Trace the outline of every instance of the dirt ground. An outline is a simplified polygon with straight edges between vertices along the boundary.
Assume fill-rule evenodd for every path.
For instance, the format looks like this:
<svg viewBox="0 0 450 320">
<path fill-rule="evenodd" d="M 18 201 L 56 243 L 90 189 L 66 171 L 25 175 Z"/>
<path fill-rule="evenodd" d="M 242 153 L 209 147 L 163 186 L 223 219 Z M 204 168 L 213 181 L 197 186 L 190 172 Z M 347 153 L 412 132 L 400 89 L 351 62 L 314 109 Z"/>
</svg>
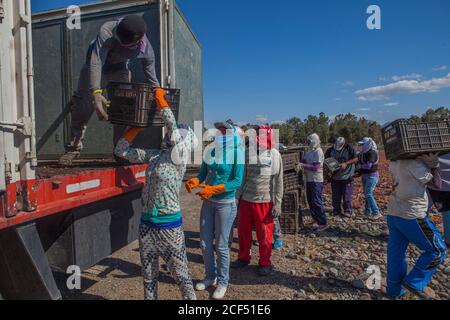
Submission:
<svg viewBox="0 0 450 320">
<path fill-rule="evenodd" d="M 369 275 L 365 272 L 370 265 L 378 266 L 385 278 L 386 244 L 388 235 L 385 220 L 373 222 L 359 213 L 351 219 L 336 217 L 330 217 L 331 229 L 321 236 L 306 228 L 297 235 L 286 236 L 284 249 L 273 253 L 273 263 L 277 270 L 272 276 L 264 278 L 257 276 L 256 271 L 258 258 L 257 247 L 253 247 L 254 258 L 251 266 L 242 270 L 231 270 L 231 280 L 229 290 L 226 298 L 232 300 L 315 300 L 319 299 L 336 300 L 365 300 L 384 299 L 385 281 L 382 281 L 380 290 L 367 290 L 364 285 Z M 82 288 L 81 292 L 65 294 L 65 299 L 75 299 L 139 300 L 143 298 L 143 289 L 138 248 L 138 243 L 134 242 L 92 268 L 83 273 Z M 183 187 L 181 198 L 184 217 L 189 266 L 194 282 L 202 279 L 204 271 L 199 239 L 199 215 L 201 203 L 195 196 L 188 195 Z M 450 299 L 450 278 L 449 259 L 440 269 L 429 289 L 430 294 L 437 299 Z M 159 290 L 160 299 L 169 300 L 180 299 L 180 292 L 161 261 L 161 270 Z M 232 260 L 237 259 L 238 247 L 236 238 L 231 251 Z M 210 299 L 211 291 L 197 294 L 199 299 Z M 417 259 L 417 251 L 411 250 L 411 259 Z"/>
</svg>

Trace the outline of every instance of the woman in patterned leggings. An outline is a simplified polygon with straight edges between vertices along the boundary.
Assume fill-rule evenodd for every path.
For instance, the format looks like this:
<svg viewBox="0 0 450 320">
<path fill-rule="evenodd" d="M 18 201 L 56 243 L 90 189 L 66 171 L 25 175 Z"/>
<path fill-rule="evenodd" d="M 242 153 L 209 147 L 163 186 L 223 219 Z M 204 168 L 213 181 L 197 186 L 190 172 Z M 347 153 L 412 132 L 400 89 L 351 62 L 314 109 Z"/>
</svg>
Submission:
<svg viewBox="0 0 450 320">
<path fill-rule="evenodd" d="M 177 124 L 174 116 L 164 96 L 166 91 L 156 88 L 155 95 L 158 107 L 161 111 L 168 133 L 164 139 L 161 150 L 147 150 L 132 148 L 131 143 L 142 130 L 137 128 L 131 128 L 119 142 L 115 150 L 116 155 L 133 163 L 149 163 L 146 175 L 146 184 L 142 194 L 143 211 L 140 228 L 140 251 L 144 282 L 145 300 L 158 300 L 157 292 L 159 271 L 159 257 L 163 258 L 181 291 L 183 299 L 195 301 L 196 297 L 191 277 L 189 273 L 181 211 L 179 200 L 179 192 L 186 170 L 186 165 L 191 155 L 191 151 L 195 146 L 196 138 L 193 132 L 189 127 Z"/>
</svg>

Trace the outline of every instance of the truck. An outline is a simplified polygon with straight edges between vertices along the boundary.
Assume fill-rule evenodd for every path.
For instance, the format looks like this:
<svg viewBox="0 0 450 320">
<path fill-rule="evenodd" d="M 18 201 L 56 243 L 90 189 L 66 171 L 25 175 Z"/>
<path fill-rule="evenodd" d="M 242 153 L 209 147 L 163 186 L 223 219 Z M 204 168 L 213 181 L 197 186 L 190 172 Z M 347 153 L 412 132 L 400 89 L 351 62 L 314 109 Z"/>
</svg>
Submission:
<svg viewBox="0 0 450 320">
<path fill-rule="evenodd" d="M 141 194 L 145 181 L 146 165 L 119 165 L 113 159 L 113 125 L 93 119 L 89 125 L 83 157 L 68 168 L 59 166 L 58 161 L 69 138 L 70 112 L 67 105 L 76 87 L 79 71 L 83 63 L 87 48 L 103 23 L 130 14 L 142 14 L 149 27 L 149 38 L 155 51 L 157 75 L 163 87 L 181 89 L 181 97 L 178 121 L 191 125 L 196 121 L 203 121 L 202 50 L 197 38 L 174 0 L 127 1 L 123 0 L 108 1 L 32 14 L 30 0 L 0 0 L 0 267 L 0 299 L 61 299 L 64 282 L 56 279 L 65 278 L 68 269 L 86 270 L 137 239 L 141 210 Z M 159 147 L 164 128 L 148 128 L 134 144 L 139 147 Z M 132 82 L 142 82 L 144 77 L 135 65 Z M 77 12 L 81 23 L 78 27 L 70 24 Z"/>
</svg>

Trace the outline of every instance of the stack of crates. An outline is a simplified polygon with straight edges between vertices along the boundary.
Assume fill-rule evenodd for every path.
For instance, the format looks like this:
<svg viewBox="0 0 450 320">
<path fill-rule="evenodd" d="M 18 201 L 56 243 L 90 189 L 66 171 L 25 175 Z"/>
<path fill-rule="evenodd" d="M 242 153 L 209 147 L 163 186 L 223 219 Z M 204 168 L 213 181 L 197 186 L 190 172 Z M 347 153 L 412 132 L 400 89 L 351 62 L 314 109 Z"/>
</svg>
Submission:
<svg viewBox="0 0 450 320">
<path fill-rule="evenodd" d="M 280 217 L 280 224 L 283 234 L 296 234 L 299 229 L 299 220 L 300 198 L 302 190 L 301 185 L 302 181 L 301 176 L 295 170 L 296 165 L 301 161 L 301 152 L 289 152 L 282 153 L 283 166 L 284 170 L 284 193 L 282 207 L 282 213 Z"/>
</svg>

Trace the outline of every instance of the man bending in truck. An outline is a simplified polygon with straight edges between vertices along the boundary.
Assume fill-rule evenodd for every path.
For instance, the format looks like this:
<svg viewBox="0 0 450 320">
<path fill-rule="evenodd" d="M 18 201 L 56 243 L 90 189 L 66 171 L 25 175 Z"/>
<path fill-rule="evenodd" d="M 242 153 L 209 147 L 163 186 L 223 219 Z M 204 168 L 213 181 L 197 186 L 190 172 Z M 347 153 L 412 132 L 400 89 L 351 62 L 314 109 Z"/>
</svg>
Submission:
<svg viewBox="0 0 450 320">
<path fill-rule="evenodd" d="M 155 55 L 152 47 L 147 37 L 147 26 L 143 18 L 137 15 L 130 15 L 121 19 L 104 23 L 101 27 L 98 36 L 89 46 L 85 63 L 81 71 L 77 90 L 70 103 L 71 107 L 71 141 L 66 147 L 66 151 L 60 160 L 60 164 L 69 165 L 82 154 L 83 142 L 88 123 L 95 110 L 101 122 L 109 119 L 105 108 L 108 103 L 104 95 L 104 90 L 110 82 L 131 82 L 131 75 L 129 64 L 131 59 L 140 59 L 147 82 L 155 89 L 160 87 L 155 70 Z M 118 141 L 125 128 L 116 128 L 114 134 L 114 144 Z"/>
<path fill-rule="evenodd" d="M 142 194 L 142 202 L 143 208 L 139 236 L 141 257 L 144 281 L 145 300 L 157 300 L 158 296 L 157 292 L 159 272 L 159 257 L 163 258 L 176 282 L 180 287 L 183 299 L 188 300 L 195 300 L 196 296 L 191 278 L 188 271 L 188 265 L 179 196 L 180 189 L 186 170 L 186 165 L 197 142 L 194 132 L 186 125 L 177 125 L 175 118 L 164 96 L 166 92 L 162 89 L 155 89 L 155 96 L 158 107 L 162 114 L 167 129 L 167 133 L 164 139 L 160 150 L 147 150 L 132 148 L 131 143 L 143 129 L 133 128 L 129 129 L 118 143 L 115 149 L 115 155 L 134 163 L 149 163 L 146 173 L 146 184 Z"/>
</svg>

